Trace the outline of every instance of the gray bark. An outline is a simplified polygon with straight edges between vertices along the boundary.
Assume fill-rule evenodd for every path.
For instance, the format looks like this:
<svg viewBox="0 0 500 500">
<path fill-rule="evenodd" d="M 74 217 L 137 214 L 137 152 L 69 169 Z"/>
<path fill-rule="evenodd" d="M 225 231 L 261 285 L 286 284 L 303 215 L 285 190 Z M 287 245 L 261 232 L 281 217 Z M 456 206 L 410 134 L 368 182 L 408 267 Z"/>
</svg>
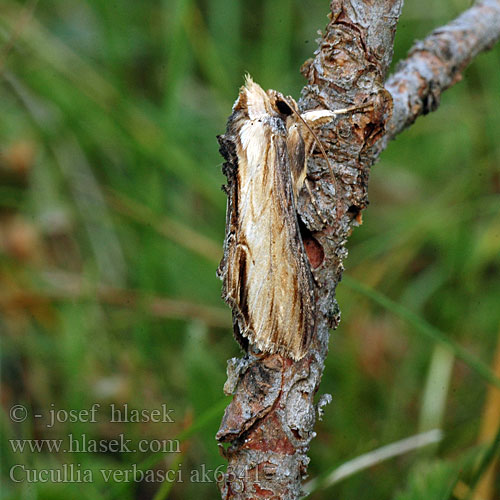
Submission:
<svg viewBox="0 0 500 500">
<path fill-rule="evenodd" d="M 393 98 L 393 115 L 388 125 L 385 138 L 383 142 L 384 146 L 399 133 L 412 124 L 418 116 L 437 109 L 442 92 L 461 80 L 461 73 L 474 57 L 483 51 L 490 49 L 500 39 L 500 2 L 496 0 L 484 0 L 477 3 L 450 23 L 433 31 L 425 40 L 416 42 L 405 60 L 399 63 L 395 73 L 388 78 L 385 86 Z"/>
<path fill-rule="evenodd" d="M 335 296 L 336 287 L 342 276 L 346 240 L 355 226 L 359 225 L 362 210 L 366 208 L 369 171 L 388 141 L 422 114 L 435 109 L 441 92 L 458 81 L 460 72 L 477 53 L 491 46 L 500 36 L 500 1 L 487 0 L 478 3 L 450 24 L 435 31 L 424 42 L 418 42 L 384 87 L 386 73 L 392 58 L 393 39 L 403 0 L 369 2 L 360 0 L 332 0 L 329 22 L 313 58 L 304 64 L 302 71 L 308 80 L 298 104 L 302 111 L 320 108 L 335 109 L 370 103 L 363 111 L 342 115 L 323 130 L 321 137 L 335 174 L 335 180 L 320 153 L 313 155 L 308 164 L 308 176 L 316 202 L 314 207 L 307 192 L 303 192 L 298 201 L 299 215 L 309 231 L 304 241 L 314 277 L 317 318 L 317 329 L 309 354 L 296 363 L 277 354 L 257 359 L 250 354 L 228 362 L 228 380 L 224 391 L 235 394 L 225 413 L 217 438 L 228 461 L 228 470 L 220 485 L 222 499 L 248 499 L 253 498 L 294 499 L 301 497 L 301 483 L 306 475 L 309 459 L 307 455 L 317 417 L 328 398 L 324 396 L 315 405 L 314 398 L 319 386 L 328 349 L 329 329 L 337 326 L 340 315 Z M 230 443 L 226 449 L 222 443 Z"/>
</svg>

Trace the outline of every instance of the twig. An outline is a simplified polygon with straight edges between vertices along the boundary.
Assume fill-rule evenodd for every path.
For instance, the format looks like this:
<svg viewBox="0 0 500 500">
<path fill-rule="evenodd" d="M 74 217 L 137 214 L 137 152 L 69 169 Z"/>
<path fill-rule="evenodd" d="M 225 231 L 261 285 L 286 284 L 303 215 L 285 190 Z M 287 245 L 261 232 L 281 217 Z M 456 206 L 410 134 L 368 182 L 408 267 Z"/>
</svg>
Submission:
<svg viewBox="0 0 500 500">
<path fill-rule="evenodd" d="M 416 42 L 405 60 L 398 65 L 395 73 L 387 79 L 386 88 L 392 95 L 394 104 L 393 115 L 388 125 L 385 144 L 413 123 L 418 116 L 436 110 L 439 105 L 442 92 L 461 80 L 463 69 L 481 52 L 489 49 L 500 39 L 500 2 L 496 0 L 484 0 L 478 2 L 450 23 L 435 30 L 422 41 Z"/>
</svg>

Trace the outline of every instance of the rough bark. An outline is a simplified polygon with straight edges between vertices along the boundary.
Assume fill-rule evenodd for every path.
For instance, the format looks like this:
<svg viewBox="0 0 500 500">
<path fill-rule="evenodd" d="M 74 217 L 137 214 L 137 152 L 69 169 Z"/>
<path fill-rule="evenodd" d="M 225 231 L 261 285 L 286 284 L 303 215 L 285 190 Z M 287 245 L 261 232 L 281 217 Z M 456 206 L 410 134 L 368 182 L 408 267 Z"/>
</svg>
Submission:
<svg viewBox="0 0 500 500">
<path fill-rule="evenodd" d="M 416 42 L 405 60 L 400 62 L 395 72 L 386 82 L 386 89 L 392 94 L 394 105 L 393 115 L 388 125 L 386 136 L 383 142 L 384 146 L 399 133 L 409 126 L 421 115 L 435 110 L 439 105 L 442 92 L 461 80 L 462 72 L 475 56 L 479 53 L 492 47 L 500 39 L 500 2 L 496 0 L 482 0 L 476 4 L 450 23 L 433 31 L 425 40 Z"/>
<path fill-rule="evenodd" d="M 490 46 L 500 35 L 500 2 L 489 0 L 479 3 L 447 26 L 435 31 L 424 42 L 418 42 L 384 88 L 384 81 L 392 56 L 393 39 L 403 0 L 372 2 L 357 0 L 332 0 L 329 22 L 313 58 L 305 63 L 302 70 L 308 81 L 299 104 L 302 111 L 320 108 L 335 109 L 370 103 L 362 112 L 342 115 L 323 130 L 321 139 L 327 150 L 336 179 L 319 153 L 309 160 L 308 173 L 315 202 L 313 207 L 308 192 L 303 192 L 298 203 L 300 217 L 306 226 L 304 242 L 314 275 L 317 310 L 317 329 L 309 354 L 296 363 L 277 354 L 257 359 L 250 354 L 240 359 L 230 359 L 225 393 L 235 394 L 225 413 L 217 437 L 219 443 L 229 443 L 227 449 L 220 445 L 228 461 L 228 469 L 220 484 L 222 499 L 295 499 L 301 497 L 301 483 L 307 472 L 309 444 L 314 436 L 314 424 L 329 396 L 322 396 L 316 404 L 313 399 L 318 389 L 328 348 L 329 329 L 337 326 L 340 316 L 334 291 L 342 275 L 346 241 L 353 228 L 361 223 L 361 211 L 366 208 L 369 171 L 389 139 L 413 122 L 418 115 L 436 109 L 441 91 L 456 82 L 461 71 L 474 55 Z"/>
</svg>

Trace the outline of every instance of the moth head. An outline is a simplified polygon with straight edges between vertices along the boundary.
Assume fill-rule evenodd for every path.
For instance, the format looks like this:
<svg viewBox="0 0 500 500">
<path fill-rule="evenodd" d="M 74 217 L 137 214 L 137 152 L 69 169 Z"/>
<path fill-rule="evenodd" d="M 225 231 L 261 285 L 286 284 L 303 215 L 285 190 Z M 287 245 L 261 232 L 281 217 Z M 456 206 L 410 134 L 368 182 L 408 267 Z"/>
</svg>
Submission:
<svg viewBox="0 0 500 500">
<path fill-rule="evenodd" d="M 297 103 L 293 98 L 289 96 L 285 96 L 281 93 L 270 88 L 267 92 L 272 107 L 275 113 L 279 115 L 286 121 L 295 120 L 296 115 L 299 113 Z"/>
<path fill-rule="evenodd" d="M 270 116 L 279 116 L 287 125 L 287 129 L 290 125 L 290 122 L 295 122 L 299 113 L 297 104 L 294 99 L 289 96 L 286 97 L 279 92 L 272 89 L 265 91 L 247 74 L 245 78 L 245 84 L 240 90 L 239 96 L 233 107 L 233 111 L 243 110 L 247 111 L 249 119 L 254 120 Z"/>
<path fill-rule="evenodd" d="M 330 122 L 334 118 L 335 113 L 328 110 L 315 110 L 306 112 L 301 114 L 295 100 L 289 96 L 285 96 L 279 92 L 271 89 L 267 91 L 271 105 L 276 114 L 280 115 L 284 120 L 289 133 L 296 129 L 303 137 L 307 143 L 311 143 L 314 139 L 314 134 L 323 126 Z"/>
<path fill-rule="evenodd" d="M 241 87 L 239 95 L 233 107 L 233 112 L 240 110 L 246 111 L 250 120 L 258 120 L 273 113 L 273 109 L 268 95 L 258 84 L 254 82 L 250 75 L 247 74 L 245 78 L 245 83 L 243 87 Z"/>
</svg>

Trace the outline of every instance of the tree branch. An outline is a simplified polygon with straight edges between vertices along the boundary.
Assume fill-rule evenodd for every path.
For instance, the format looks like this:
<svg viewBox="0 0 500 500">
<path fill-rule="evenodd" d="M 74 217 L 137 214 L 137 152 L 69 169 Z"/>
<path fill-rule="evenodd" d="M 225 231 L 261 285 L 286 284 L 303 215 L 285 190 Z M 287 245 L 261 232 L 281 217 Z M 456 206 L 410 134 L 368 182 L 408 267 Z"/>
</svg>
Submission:
<svg viewBox="0 0 500 500">
<path fill-rule="evenodd" d="M 421 115 L 436 110 L 439 105 L 442 92 L 461 80 L 461 73 L 476 55 L 491 48 L 500 38 L 500 2 L 496 0 L 484 0 L 479 2 L 448 24 L 432 32 L 425 40 L 416 42 L 405 60 L 399 63 L 396 72 L 386 81 L 386 89 L 392 94 L 394 105 L 393 115 L 388 125 L 385 144 L 410 125 Z"/>
<path fill-rule="evenodd" d="M 340 315 L 334 292 L 343 272 L 343 260 L 347 254 L 345 244 L 354 227 L 361 223 L 361 212 L 366 207 L 369 172 L 387 141 L 431 106 L 408 106 L 412 113 L 404 113 L 405 95 L 420 96 L 421 102 L 427 102 L 430 92 L 420 89 L 427 80 L 440 83 L 439 91 L 450 86 L 468 61 L 495 40 L 493 25 L 499 14 L 498 2 L 484 1 L 446 27 L 436 31 L 431 36 L 440 51 L 425 42 L 417 47 L 391 80 L 397 111 L 391 122 L 393 101 L 383 82 L 392 57 L 393 39 L 403 0 L 371 2 L 360 0 L 332 0 L 330 19 L 313 58 L 304 64 L 302 71 L 308 80 L 299 103 L 301 111 L 316 109 L 335 109 L 369 104 L 357 112 L 342 115 L 323 129 L 320 138 L 327 150 L 334 177 L 328 164 L 318 151 L 309 158 L 308 177 L 314 202 L 304 189 L 299 197 L 297 210 L 304 225 L 303 238 L 315 281 L 316 331 L 308 354 L 297 363 L 278 354 L 257 358 L 250 353 L 243 358 L 229 360 L 225 393 L 235 395 L 224 415 L 217 437 L 228 463 L 228 469 L 220 484 L 222 499 L 247 499 L 252 498 L 295 499 L 301 497 L 301 483 L 307 472 L 309 444 L 314 436 L 314 424 L 329 396 L 323 396 L 315 405 L 314 398 L 320 382 L 328 349 L 329 329 L 337 326 Z M 482 24 L 473 33 L 484 35 L 481 42 L 469 40 L 461 44 L 457 40 L 470 32 L 475 21 Z M 408 94 L 403 94 L 404 86 L 395 82 L 412 81 L 415 66 L 418 70 L 420 86 L 408 85 Z M 437 60 L 450 69 L 436 72 L 442 79 L 432 78 Z M 423 53 L 424 60 L 412 65 L 412 59 Z M 436 96 L 437 83 L 428 85 Z M 446 43 L 448 39 L 449 55 L 444 58 Z M 221 443 L 230 443 L 224 450 Z"/>
</svg>

